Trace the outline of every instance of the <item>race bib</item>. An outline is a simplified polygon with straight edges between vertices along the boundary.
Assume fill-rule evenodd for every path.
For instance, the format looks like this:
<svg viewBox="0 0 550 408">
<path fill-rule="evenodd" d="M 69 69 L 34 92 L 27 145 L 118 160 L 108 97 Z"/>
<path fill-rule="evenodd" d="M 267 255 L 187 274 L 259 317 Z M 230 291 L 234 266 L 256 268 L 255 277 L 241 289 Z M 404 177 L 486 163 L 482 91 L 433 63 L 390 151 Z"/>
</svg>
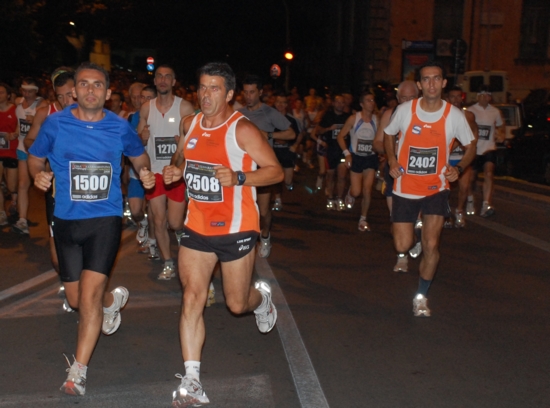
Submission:
<svg viewBox="0 0 550 408">
<path fill-rule="evenodd" d="M 409 152 L 409 157 L 407 170 L 407 174 L 422 175 L 426 175 L 435 174 L 437 170 L 438 147 L 430 148 L 424 148 L 410 147 Z"/>
<path fill-rule="evenodd" d="M 0 149 L 9 149 L 9 142 L 8 137 L 6 132 L 0 132 Z"/>
<path fill-rule="evenodd" d="M 176 142 L 173 136 L 167 137 L 154 137 L 155 153 L 155 160 L 171 160 L 172 156 L 176 152 L 177 146 Z"/>
<path fill-rule="evenodd" d="M 188 195 L 191 198 L 197 201 L 206 202 L 223 202 L 223 190 L 218 179 L 215 178 L 215 172 L 214 168 L 215 164 L 187 160 L 184 172 Z"/>
<path fill-rule="evenodd" d="M 71 192 L 71 201 L 94 201 L 105 200 L 108 198 L 112 179 L 112 167 L 110 163 L 106 162 L 78 162 L 70 161 Z"/>
<path fill-rule="evenodd" d="M 482 125 L 478 125 L 478 136 L 479 140 L 489 140 L 491 131 L 491 126 Z"/>
<path fill-rule="evenodd" d="M 332 130 L 332 138 L 333 140 L 337 139 L 337 137 L 343 127 L 343 124 L 338 124 L 334 125 L 337 127 L 336 129 Z"/>
<path fill-rule="evenodd" d="M 357 141 L 357 154 L 361 156 L 366 156 L 371 155 L 373 154 L 372 149 L 373 145 L 373 141 L 371 140 L 359 139 Z"/>
<path fill-rule="evenodd" d="M 25 119 L 20 119 L 19 121 L 20 131 L 20 135 L 19 133 L 20 138 L 24 138 L 28 133 L 30 129 L 31 125 L 31 122 Z"/>
</svg>

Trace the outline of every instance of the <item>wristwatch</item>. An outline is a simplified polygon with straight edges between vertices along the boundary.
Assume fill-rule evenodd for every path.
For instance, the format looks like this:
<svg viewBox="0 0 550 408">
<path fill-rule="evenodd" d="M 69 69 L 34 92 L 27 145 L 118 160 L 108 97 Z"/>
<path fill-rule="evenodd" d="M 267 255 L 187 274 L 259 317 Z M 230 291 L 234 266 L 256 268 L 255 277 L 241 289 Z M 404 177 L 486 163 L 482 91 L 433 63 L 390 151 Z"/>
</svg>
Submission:
<svg viewBox="0 0 550 408">
<path fill-rule="evenodd" d="M 237 176 L 237 184 L 238 186 L 242 186 L 245 182 L 246 181 L 246 177 L 245 173 L 241 171 L 238 171 L 236 172 Z"/>
<path fill-rule="evenodd" d="M 454 167 L 458 170 L 459 174 L 462 174 L 463 170 L 463 168 L 459 165 L 458 165 Z"/>
</svg>

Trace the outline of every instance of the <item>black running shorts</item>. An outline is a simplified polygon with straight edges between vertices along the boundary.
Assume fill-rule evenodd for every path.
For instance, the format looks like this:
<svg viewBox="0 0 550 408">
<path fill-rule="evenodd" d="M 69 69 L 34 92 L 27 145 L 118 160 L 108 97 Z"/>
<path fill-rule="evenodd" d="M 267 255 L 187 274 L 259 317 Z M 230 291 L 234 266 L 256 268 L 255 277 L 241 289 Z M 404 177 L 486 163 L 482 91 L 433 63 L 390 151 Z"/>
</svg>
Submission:
<svg viewBox="0 0 550 408">
<path fill-rule="evenodd" d="M 375 154 L 367 156 L 360 156 L 352 153 L 352 162 L 350 170 L 355 173 L 361 173 L 365 170 L 372 169 L 377 170 L 379 165 L 378 156 Z"/>
<path fill-rule="evenodd" d="M 90 270 L 109 276 L 115 261 L 120 244 L 122 225 L 122 217 L 115 216 L 76 220 L 63 220 L 54 216 L 52 225 L 57 254 L 59 259 L 60 277 L 63 282 L 75 282 L 80 280 L 80 276 L 83 270 Z"/>
<path fill-rule="evenodd" d="M 254 250 L 259 234 L 257 231 L 248 231 L 237 233 L 215 236 L 207 236 L 199 234 L 184 226 L 184 233 L 180 241 L 180 245 L 184 247 L 203 252 L 215 253 L 221 262 L 229 262 L 237 260 L 243 257 Z"/>
<path fill-rule="evenodd" d="M 481 155 L 476 155 L 476 157 L 474 160 L 473 164 L 473 168 L 478 172 L 483 172 L 485 163 L 489 162 L 495 164 L 496 164 L 496 151 L 492 150 L 494 151 L 489 151 Z"/>
<path fill-rule="evenodd" d="M 296 154 L 290 151 L 291 150 L 287 147 L 283 148 L 274 148 L 275 154 L 279 162 L 283 168 L 294 168 L 296 156 Z"/>
<path fill-rule="evenodd" d="M 433 195 L 418 199 L 409 199 L 393 194 L 392 205 L 392 211 L 391 218 L 392 222 L 403 223 L 414 223 L 418 217 L 418 215 L 421 211 L 423 215 L 439 215 L 445 217 L 449 217 L 451 213 L 449 206 L 448 199 L 450 191 L 449 190 L 445 190 Z"/>
</svg>

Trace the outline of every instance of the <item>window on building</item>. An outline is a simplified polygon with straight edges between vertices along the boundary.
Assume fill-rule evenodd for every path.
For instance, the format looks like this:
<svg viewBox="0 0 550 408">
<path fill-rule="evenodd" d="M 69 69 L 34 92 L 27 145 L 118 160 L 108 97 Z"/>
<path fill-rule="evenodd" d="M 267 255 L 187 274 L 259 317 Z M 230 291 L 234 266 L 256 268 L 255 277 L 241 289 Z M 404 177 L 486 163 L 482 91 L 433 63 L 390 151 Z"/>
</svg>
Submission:
<svg viewBox="0 0 550 408">
<path fill-rule="evenodd" d="M 550 2 L 547 0 L 524 0 L 523 4 L 521 28 L 521 40 L 519 54 L 519 58 L 530 59 L 550 59 Z"/>
</svg>

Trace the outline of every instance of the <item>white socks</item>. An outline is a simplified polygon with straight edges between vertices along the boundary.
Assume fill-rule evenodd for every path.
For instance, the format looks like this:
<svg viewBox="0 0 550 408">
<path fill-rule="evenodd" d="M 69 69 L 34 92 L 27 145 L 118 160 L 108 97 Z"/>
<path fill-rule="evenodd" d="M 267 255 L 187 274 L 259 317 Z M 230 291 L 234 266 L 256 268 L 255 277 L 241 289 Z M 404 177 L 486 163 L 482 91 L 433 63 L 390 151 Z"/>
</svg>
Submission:
<svg viewBox="0 0 550 408">
<path fill-rule="evenodd" d="M 200 368 L 201 362 L 199 361 L 193 361 L 189 360 L 191 361 L 186 361 L 184 364 L 186 372 L 186 376 L 190 376 L 194 378 L 198 381 L 200 381 Z"/>
</svg>

